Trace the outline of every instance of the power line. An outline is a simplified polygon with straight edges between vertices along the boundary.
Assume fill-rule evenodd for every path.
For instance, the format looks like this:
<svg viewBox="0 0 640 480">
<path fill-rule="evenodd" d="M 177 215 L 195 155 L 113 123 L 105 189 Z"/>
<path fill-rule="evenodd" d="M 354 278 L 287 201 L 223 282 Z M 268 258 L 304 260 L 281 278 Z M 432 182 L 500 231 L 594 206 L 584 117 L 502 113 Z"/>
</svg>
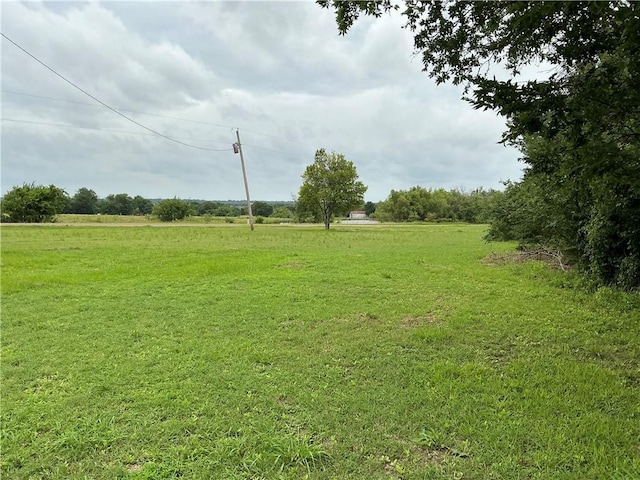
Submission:
<svg viewBox="0 0 640 480">
<path fill-rule="evenodd" d="M 131 132 L 109 129 L 105 129 L 75 125 L 32 121 L 19 119 L 4 118 L 1 120 L 18 123 L 33 124 L 60 127 L 86 129 L 117 133 L 136 135 L 154 136 L 152 134 Z M 45 96 L 7 90 L 1 90 L 2 93 L 6 93 L 29 97 L 44 99 L 67 103 L 76 104 L 99 108 L 102 106 L 86 102 L 82 102 Z M 237 127 L 233 127 L 206 122 L 187 119 L 125 109 L 119 110 L 142 114 L 184 121 L 235 129 Z M 278 139 L 281 139 L 304 146 L 315 148 L 313 145 L 286 139 L 287 138 L 246 129 L 246 131 Z M 276 149 L 250 144 L 243 143 L 247 146 L 277 153 L 294 158 L 291 153 Z M 207 142 L 208 143 L 227 143 L 225 142 L 212 142 L 208 140 L 173 136 L 172 138 L 180 138 Z"/>
<path fill-rule="evenodd" d="M 7 122 L 38 125 L 56 127 L 82 129 L 106 132 L 109 133 L 117 133 L 129 135 L 152 136 L 157 136 L 150 133 L 134 132 L 121 130 L 92 127 L 77 125 L 57 123 L 18 119 L 2 117 L 1 122 Z M 292 153 L 251 144 L 244 144 L 242 145 L 281 154 L 281 155 L 298 159 L 301 156 L 292 154 Z M 207 143 L 228 143 L 226 142 L 205 140 L 188 137 L 172 137 L 175 138 L 184 138 L 182 139 L 201 141 Z M 226 149 L 219 151 L 228 151 Z"/>
<path fill-rule="evenodd" d="M 156 136 L 150 133 L 134 132 L 121 130 L 92 127 L 77 125 L 57 123 L 18 119 L 2 117 L 0 121 L 5 122 L 39 125 L 57 127 L 82 129 L 130 135 L 151 136 Z M 293 158 L 299 158 L 299 156 L 294 156 L 292 153 L 256 145 L 243 143 L 242 145 L 263 150 L 269 151 Z M 181 138 L 191 140 L 202 141 L 206 143 L 226 143 L 228 142 L 212 141 L 204 139 L 199 139 L 188 137 L 174 137 L 172 138 Z M 226 149 L 219 151 L 228 151 Z"/>
<path fill-rule="evenodd" d="M 209 151 L 229 151 L 229 149 L 210 149 L 189 144 L 163 134 L 144 125 L 131 118 L 114 108 L 103 102 L 74 83 L 36 57 L 28 51 L 0 31 L 0 35 L 36 61 L 69 84 L 97 102 L 127 120 L 159 136 L 179 144 L 192 148 Z"/>
<path fill-rule="evenodd" d="M 225 125 L 202 121 L 183 118 L 145 112 L 134 110 L 118 108 L 119 111 L 134 113 L 151 116 L 176 120 L 200 124 L 219 127 L 222 128 L 237 128 L 230 125 Z M 7 93 L 17 95 L 50 100 L 94 107 L 101 107 L 101 105 L 96 105 L 91 103 L 75 101 L 45 96 L 7 90 L 1 90 L 2 93 Z"/>
<path fill-rule="evenodd" d="M 218 127 L 235 129 L 235 126 L 219 124 L 215 123 L 170 116 L 134 110 L 118 108 L 120 111 L 140 114 L 194 123 Z M 66 103 L 96 107 L 100 107 L 100 105 L 96 105 L 88 102 L 82 102 L 46 96 L 8 90 L 0 90 L 4 93 L 56 101 Z M 243 131 L 277 139 L 304 146 L 317 148 L 313 145 L 281 136 L 258 131 L 250 129 L 242 128 Z"/>
<path fill-rule="evenodd" d="M 98 102 L 103 106 L 122 116 L 126 119 L 150 131 L 155 134 L 165 138 L 190 147 L 210 151 L 228 151 L 228 149 L 215 150 L 191 145 L 174 139 L 181 137 L 170 137 L 151 129 L 124 115 L 117 110 L 145 115 L 182 121 L 225 128 L 235 129 L 236 127 L 208 122 L 164 115 L 127 109 L 116 109 L 102 102 L 76 85 L 42 62 L 23 48 L 10 39 L 4 34 L 0 32 L 1 35 L 26 53 L 44 66 L 82 92 Z M 2 92 L 17 95 L 50 100 L 94 107 L 100 107 L 95 104 L 26 93 L 7 90 L 1 90 Z M 294 140 L 284 137 L 254 130 L 243 128 L 243 131 L 265 136 L 316 149 L 315 145 Z M 270 151 L 277 153 L 286 153 L 278 150 L 254 145 L 244 144 L 252 147 Z M 56 126 L 72 127 L 73 126 L 57 124 Z M 115 132 L 118 133 L 127 133 L 132 134 L 132 132 Z M 77 128 L 83 128 L 85 127 L 74 126 Z M 24 120 L 23 123 L 29 123 Z"/>
<path fill-rule="evenodd" d="M 157 136 L 151 133 L 133 132 L 120 130 L 92 127 L 77 125 L 54 123 L 19 119 L 5 118 L 4 117 L 0 120 L 10 122 L 28 124 L 59 127 L 84 129 L 100 131 L 112 133 L 118 133 L 130 135 L 153 136 Z M 191 140 L 202 141 L 206 143 L 229 143 L 227 142 L 219 142 L 202 139 L 197 139 L 189 137 L 171 137 L 174 138 L 181 138 Z M 228 151 L 228 148 L 223 150 L 216 150 L 219 151 Z"/>
</svg>

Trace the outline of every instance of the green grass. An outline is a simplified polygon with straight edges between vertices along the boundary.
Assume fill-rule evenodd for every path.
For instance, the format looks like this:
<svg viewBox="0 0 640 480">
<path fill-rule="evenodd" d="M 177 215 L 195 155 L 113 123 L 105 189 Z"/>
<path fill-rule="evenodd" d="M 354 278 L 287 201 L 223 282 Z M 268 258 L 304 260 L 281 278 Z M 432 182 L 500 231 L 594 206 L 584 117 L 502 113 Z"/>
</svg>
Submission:
<svg viewBox="0 0 640 480">
<path fill-rule="evenodd" d="M 553 270 L 540 262 L 492 264 L 482 260 L 492 252 L 509 252 L 513 245 L 482 243 L 482 226 L 444 225 L 314 228 L 258 225 L 253 233 L 240 224 L 234 227 L 2 227 L 2 479 L 165 479 L 169 478 L 288 479 L 640 479 L 640 296 L 603 289 L 591 294 L 579 287 L 576 277 Z"/>
</svg>

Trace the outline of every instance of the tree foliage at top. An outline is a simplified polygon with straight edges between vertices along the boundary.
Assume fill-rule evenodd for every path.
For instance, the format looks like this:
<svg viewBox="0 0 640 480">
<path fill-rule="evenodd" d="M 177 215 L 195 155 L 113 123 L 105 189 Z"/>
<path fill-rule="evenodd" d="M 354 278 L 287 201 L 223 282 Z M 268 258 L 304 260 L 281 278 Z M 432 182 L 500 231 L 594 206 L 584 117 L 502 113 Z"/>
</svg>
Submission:
<svg viewBox="0 0 640 480">
<path fill-rule="evenodd" d="M 68 196 L 64 190 L 54 185 L 44 186 L 26 183 L 21 186 L 16 186 L 4 195 L 1 204 L 1 217 L 3 222 L 18 223 L 42 223 L 55 221 L 56 215 L 62 213 L 69 200 Z"/>
<path fill-rule="evenodd" d="M 476 108 L 493 110 L 506 117 L 509 126 L 502 140 L 522 149 L 527 167 L 522 183 L 510 185 L 504 200 L 520 212 L 510 220 L 505 210 L 492 232 L 497 239 L 503 231 L 523 242 L 535 241 L 572 252 L 580 265 L 600 282 L 634 288 L 640 286 L 640 65 L 640 4 L 632 1 L 586 2 L 567 1 L 539 2 L 404 1 L 403 7 L 388 0 L 350 2 L 318 1 L 322 6 L 335 9 L 339 31 L 345 34 L 360 14 L 378 16 L 392 9 L 400 10 L 413 34 L 416 52 L 422 55 L 424 70 L 439 83 L 448 82 L 465 85 L 465 98 Z M 517 82 L 516 76 L 524 66 L 541 62 L 553 67 L 548 78 Z M 511 74 L 508 80 L 498 80 L 493 75 L 497 65 Z"/>
<path fill-rule="evenodd" d="M 332 216 L 345 213 L 362 205 L 367 187 L 359 181 L 355 165 L 349 161 L 341 154 L 334 152 L 328 153 L 323 149 L 316 150 L 314 163 L 308 166 L 302 176 L 304 180 L 299 192 L 297 206 L 297 212 L 299 217 L 309 216 L 317 220 L 323 221 L 325 228 L 329 229 Z"/>
</svg>

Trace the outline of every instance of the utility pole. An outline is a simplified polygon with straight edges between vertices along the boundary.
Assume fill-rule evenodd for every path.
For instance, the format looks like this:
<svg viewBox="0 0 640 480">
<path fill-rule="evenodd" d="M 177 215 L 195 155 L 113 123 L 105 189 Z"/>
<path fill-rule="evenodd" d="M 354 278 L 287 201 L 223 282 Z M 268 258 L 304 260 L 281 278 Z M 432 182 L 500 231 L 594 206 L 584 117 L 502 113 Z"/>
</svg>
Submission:
<svg viewBox="0 0 640 480">
<path fill-rule="evenodd" d="M 239 129 L 236 129 L 237 143 L 233 144 L 234 153 L 239 153 L 240 155 L 243 176 L 245 188 L 249 221 L 251 231 L 254 231 L 254 226 L 252 210 L 247 177 L 241 143 L 239 133 Z"/>
</svg>

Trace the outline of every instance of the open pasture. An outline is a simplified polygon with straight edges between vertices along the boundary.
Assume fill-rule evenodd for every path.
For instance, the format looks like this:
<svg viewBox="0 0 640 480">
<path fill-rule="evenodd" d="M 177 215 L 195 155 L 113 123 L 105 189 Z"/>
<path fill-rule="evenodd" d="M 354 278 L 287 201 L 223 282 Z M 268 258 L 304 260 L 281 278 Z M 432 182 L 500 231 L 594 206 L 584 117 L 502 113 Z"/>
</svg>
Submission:
<svg viewBox="0 0 640 480">
<path fill-rule="evenodd" d="M 640 296 L 603 289 L 593 294 L 573 285 L 579 280 L 536 261 L 523 263 L 486 261 L 488 255 L 512 250 L 513 244 L 483 244 L 481 225 L 424 225 L 320 228 L 259 225 L 254 232 L 240 226 L 178 227 L 2 226 L 2 478 L 13 479 L 394 479 L 640 479 Z"/>
</svg>

